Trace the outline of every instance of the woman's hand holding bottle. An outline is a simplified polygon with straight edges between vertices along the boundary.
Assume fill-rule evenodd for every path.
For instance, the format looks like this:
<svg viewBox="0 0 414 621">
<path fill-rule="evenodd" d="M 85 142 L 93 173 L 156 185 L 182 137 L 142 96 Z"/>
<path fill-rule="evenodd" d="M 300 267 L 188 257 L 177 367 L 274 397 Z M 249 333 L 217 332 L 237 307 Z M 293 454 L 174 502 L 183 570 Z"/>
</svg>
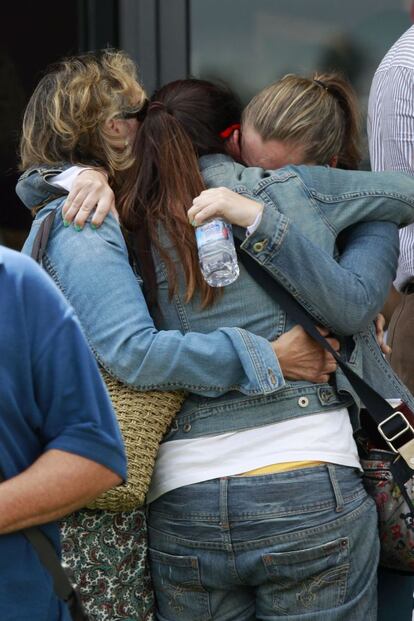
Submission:
<svg viewBox="0 0 414 621">
<path fill-rule="evenodd" d="M 263 212 L 263 204 L 222 187 L 205 190 L 197 197 L 193 200 L 193 204 L 188 213 L 189 222 L 194 226 L 199 226 L 209 220 L 216 218 L 222 218 L 233 224 L 246 228 L 254 224 L 258 216 Z"/>
</svg>

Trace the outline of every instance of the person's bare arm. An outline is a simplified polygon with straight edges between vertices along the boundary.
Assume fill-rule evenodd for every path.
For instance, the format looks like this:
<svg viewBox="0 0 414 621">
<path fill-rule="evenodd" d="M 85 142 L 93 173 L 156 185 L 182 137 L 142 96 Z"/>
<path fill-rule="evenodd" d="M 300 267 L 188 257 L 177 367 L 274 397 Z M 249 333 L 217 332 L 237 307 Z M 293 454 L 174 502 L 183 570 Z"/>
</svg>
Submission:
<svg viewBox="0 0 414 621">
<path fill-rule="evenodd" d="M 38 458 L 31 466 L 18 475 L 1 483 L 0 488 L 0 534 L 8 533 L 32 526 L 49 522 L 68 514 L 81 507 L 101 493 L 121 482 L 121 478 L 107 467 L 78 455 L 54 449 L 51 449 Z"/>
<path fill-rule="evenodd" d="M 197 197 L 193 201 L 192 207 L 188 211 L 188 216 L 190 223 L 194 226 L 198 226 L 215 217 L 223 218 L 233 224 L 246 228 L 252 225 L 258 215 L 263 212 L 263 204 L 255 200 L 250 199 L 224 187 L 218 187 L 205 190 Z"/>
</svg>

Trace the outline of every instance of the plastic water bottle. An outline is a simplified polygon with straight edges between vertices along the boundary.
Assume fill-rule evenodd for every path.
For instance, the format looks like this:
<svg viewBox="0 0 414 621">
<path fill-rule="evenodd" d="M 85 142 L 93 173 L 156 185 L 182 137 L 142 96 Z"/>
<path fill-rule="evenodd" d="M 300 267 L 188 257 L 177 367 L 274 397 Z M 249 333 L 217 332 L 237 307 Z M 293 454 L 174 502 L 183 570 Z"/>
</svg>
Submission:
<svg viewBox="0 0 414 621">
<path fill-rule="evenodd" d="M 232 283 L 239 277 L 239 269 L 231 224 L 221 219 L 214 219 L 196 228 L 195 230 L 200 266 L 204 278 L 209 285 L 215 287 L 222 287 Z"/>
</svg>

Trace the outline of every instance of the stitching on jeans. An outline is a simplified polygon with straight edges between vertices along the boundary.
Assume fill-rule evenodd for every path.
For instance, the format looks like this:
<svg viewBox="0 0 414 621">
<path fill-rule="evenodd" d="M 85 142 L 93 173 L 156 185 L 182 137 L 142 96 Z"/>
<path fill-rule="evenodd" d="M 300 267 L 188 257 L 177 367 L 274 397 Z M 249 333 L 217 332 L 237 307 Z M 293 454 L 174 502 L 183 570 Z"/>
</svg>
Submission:
<svg viewBox="0 0 414 621">
<path fill-rule="evenodd" d="M 300 506 L 296 507 L 291 510 L 286 510 L 277 512 L 261 513 L 242 513 L 238 515 L 236 520 L 230 520 L 239 522 L 248 521 L 255 519 L 262 519 L 286 517 L 300 513 L 305 514 L 312 513 L 316 511 L 327 510 L 335 510 L 336 506 L 336 502 L 329 501 L 329 502 L 314 504 L 310 506 Z M 178 516 L 174 515 L 174 520 L 178 522 L 183 521 L 192 520 L 201 522 L 205 521 L 218 523 L 218 516 L 210 514 L 190 513 L 182 513 Z M 350 496 L 344 497 L 344 504 L 349 504 L 366 496 L 365 490 L 362 490 Z M 154 514 L 165 517 L 171 517 L 172 513 L 166 513 L 152 509 Z"/>
<path fill-rule="evenodd" d="M 366 500 L 354 510 L 349 513 L 327 523 L 291 533 L 281 534 L 266 538 L 257 539 L 233 544 L 233 551 L 246 551 L 250 549 L 255 549 L 264 546 L 269 546 L 278 543 L 300 541 L 306 540 L 310 536 L 328 532 L 346 524 L 356 519 L 361 515 L 369 511 L 376 511 L 375 504 L 371 497 L 367 496 Z M 151 525 L 151 511 L 150 516 L 149 529 L 160 536 L 163 539 L 171 543 L 182 545 L 195 549 L 199 548 L 217 550 L 226 550 L 221 542 L 203 542 L 186 539 L 171 535 L 160 530 Z"/>
</svg>

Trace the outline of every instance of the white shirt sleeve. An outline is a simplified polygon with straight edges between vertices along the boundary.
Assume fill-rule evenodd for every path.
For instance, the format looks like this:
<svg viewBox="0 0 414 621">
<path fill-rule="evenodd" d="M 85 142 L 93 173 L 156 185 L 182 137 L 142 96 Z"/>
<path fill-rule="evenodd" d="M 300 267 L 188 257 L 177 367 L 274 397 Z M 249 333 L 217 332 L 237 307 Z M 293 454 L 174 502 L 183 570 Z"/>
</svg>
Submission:
<svg viewBox="0 0 414 621">
<path fill-rule="evenodd" d="M 259 212 L 254 221 L 251 225 L 246 228 L 246 237 L 248 237 L 251 235 L 256 231 L 260 224 L 262 219 L 263 210 Z"/>
<path fill-rule="evenodd" d="M 61 173 L 57 175 L 48 178 L 48 180 L 52 185 L 56 185 L 70 192 L 72 188 L 73 184 L 80 173 L 86 170 L 91 169 L 83 166 L 72 166 Z"/>
</svg>

